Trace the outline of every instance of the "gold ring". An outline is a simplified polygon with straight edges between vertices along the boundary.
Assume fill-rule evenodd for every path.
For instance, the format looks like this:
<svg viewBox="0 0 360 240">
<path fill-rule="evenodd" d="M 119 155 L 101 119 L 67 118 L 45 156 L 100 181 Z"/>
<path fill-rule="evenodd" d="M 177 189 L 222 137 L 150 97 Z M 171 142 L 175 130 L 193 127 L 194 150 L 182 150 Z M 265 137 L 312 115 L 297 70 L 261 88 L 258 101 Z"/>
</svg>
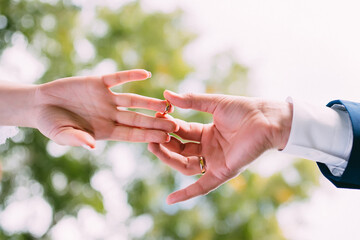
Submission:
<svg viewBox="0 0 360 240">
<path fill-rule="evenodd" d="M 206 165 L 205 158 L 201 156 L 199 156 L 199 161 L 202 175 L 203 174 L 205 174 L 206 170 Z"/>
<path fill-rule="evenodd" d="M 170 110 L 172 105 L 171 104 L 168 100 L 166 100 L 166 104 L 165 111 L 161 114 L 166 115 Z"/>
</svg>

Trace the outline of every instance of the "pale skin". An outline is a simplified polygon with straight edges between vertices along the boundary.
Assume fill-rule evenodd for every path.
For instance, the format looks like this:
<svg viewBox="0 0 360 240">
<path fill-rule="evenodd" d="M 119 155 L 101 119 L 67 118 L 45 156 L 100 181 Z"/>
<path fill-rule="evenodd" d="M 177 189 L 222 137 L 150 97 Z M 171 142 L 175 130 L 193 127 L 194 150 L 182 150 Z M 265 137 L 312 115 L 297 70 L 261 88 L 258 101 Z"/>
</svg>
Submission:
<svg viewBox="0 0 360 240">
<path fill-rule="evenodd" d="M 167 204 L 172 204 L 190 199 L 207 193 L 215 189 L 232 178 L 236 177 L 245 167 L 268 149 L 283 149 L 286 145 L 290 133 L 292 117 L 292 104 L 285 102 L 267 101 L 255 98 L 209 94 L 188 94 L 180 95 L 166 90 L 163 96 L 175 106 L 186 109 L 191 109 L 211 113 L 213 117 L 213 123 L 208 124 L 190 123 L 181 120 L 175 119 L 180 128 L 175 134 L 183 139 L 193 141 L 185 143 L 174 137 L 167 143 L 149 143 L 148 149 L 166 164 L 186 175 L 195 175 L 201 173 L 199 161 L 199 156 L 204 156 L 206 163 L 206 173 L 199 180 L 187 187 L 170 194 L 167 199 Z M 174 119 L 167 115 L 156 114 L 160 118 Z"/>
<path fill-rule="evenodd" d="M 113 93 L 110 88 L 127 82 L 143 80 L 151 77 L 151 73 L 141 69 L 137 69 L 100 76 L 73 77 L 56 80 L 45 84 L 37 85 L 21 85 L 5 82 L 0 82 L 0 127 L 5 125 L 37 128 L 42 134 L 61 145 L 79 146 L 94 148 L 97 140 L 105 140 L 164 143 L 170 139 L 168 133 L 176 131 L 177 126 L 173 119 L 162 119 L 128 110 L 125 108 L 142 108 L 157 111 L 163 111 L 166 107 L 166 101 L 128 93 Z"/>
</svg>

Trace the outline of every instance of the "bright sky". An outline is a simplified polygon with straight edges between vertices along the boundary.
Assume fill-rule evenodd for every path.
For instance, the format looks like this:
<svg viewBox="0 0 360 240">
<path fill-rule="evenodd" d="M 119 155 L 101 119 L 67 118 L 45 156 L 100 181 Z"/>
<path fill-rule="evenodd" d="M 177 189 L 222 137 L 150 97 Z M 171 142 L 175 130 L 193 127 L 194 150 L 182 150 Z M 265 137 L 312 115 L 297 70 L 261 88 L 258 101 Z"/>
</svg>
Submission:
<svg viewBox="0 0 360 240">
<path fill-rule="evenodd" d="M 292 1 L 285 0 L 263 1 L 240 1 L 226 0 L 221 2 L 209 0 L 205 1 L 182 1 L 189 16 L 189 25 L 202 32 L 202 36 L 190 51 L 201 61 L 201 56 L 225 49 L 235 49 L 241 62 L 250 67 L 252 80 L 256 83 L 251 88 L 253 95 L 282 99 L 290 95 L 296 98 L 305 99 L 319 103 L 325 103 L 332 99 L 339 97 L 356 100 L 360 99 L 357 90 L 360 85 L 360 81 L 356 81 L 360 76 L 358 69 L 360 61 L 360 33 L 359 29 L 360 17 L 359 13 L 360 5 L 359 1 L 328 1 L 324 0 Z M 340 82 L 342 87 L 338 88 Z"/>
<path fill-rule="evenodd" d="M 221 1 L 211 0 L 183 0 L 178 2 L 157 0 L 143 0 L 143 8 L 148 11 L 173 11 L 178 5 L 185 10 L 185 24 L 199 34 L 199 38 L 186 50 L 185 58 L 199 69 L 203 69 L 209 57 L 224 50 L 234 50 L 240 62 L 249 67 L 251 82 L 250 90 L 251 95 L 281 100 L 291 96 L 299 100 L 305 100 L 321 106 L 332 100 L 339 98 L 360 101 L 360 70 L 360 2 L 345 0 L 341 1 L 329 0 L 246 0 L 225 0 Z M 323 180 L 319 190 L 315 190 L 310 199 L 304 203 L 296 203 L 282 208 L 278 214 L 280 224 L 287 238 L 295 240 L 318 239 L 360 239 L 360 234 L 357 228 L 356 216 L 360 216 L 359 191 L 335 189 L 327 180 Z M 31 82 L 43 71 L 43 65 L 36 63 L 31 54 L 25 53 L 20 47 L 5 53 L 0 63 L 0 73 L 2 78 L 15 79 Z M 64 229 L 73 229 L 76 233 L 75 225 L 79 225 L 78 229 L 86 229 L 94 222 L 101 222 L 100 216 L 88 209 L 83 209 L 78 215 L 78 220 L 71 218 L 66 219 L 52 231 L 55 236 L 64 233 Z M 269 153 L 253 167 L 262 174 L 268 174 L 264 169 L 274 172 L 283 169 L 283 165 L 290 163 L 290 157 L 277 153 Z M 125 174 L 117 171 L 125 166 L 114 165 L 114 172 L 99 172 L 94 178 L 94 183 L 108 200 L 105 204 L 120 209 L 128 209 L 128 206 L 110 201 L 113 197 L 97 183 L 115 181 L 110 179 L 112 175 Z M 31 69 L 24 71 L 18 71 L 17 67 L 23 68 L 30 65 L 17 66 L 18 57 L 34 63 Z M 144 222 L 144 226 L 151 226 L 149 218 L 145 216 L 138 220 Z M 274 155 L 279 160 L 270 164 L 266 160 L 274 160 Z M 95 236 L 102 229 L 93 229 Z M 90 1 L 77 0 L 80 5 L 83 1 L 90 5 Z M 112 5 L 114 1 L 102 1 Z M 123 192 L 117 192 L 118 196 L 123 196 Z M 121 216 L 111 216 L 117 220 Z M 43 203 L 39 200 L 39 206 Z"/>
</svg>

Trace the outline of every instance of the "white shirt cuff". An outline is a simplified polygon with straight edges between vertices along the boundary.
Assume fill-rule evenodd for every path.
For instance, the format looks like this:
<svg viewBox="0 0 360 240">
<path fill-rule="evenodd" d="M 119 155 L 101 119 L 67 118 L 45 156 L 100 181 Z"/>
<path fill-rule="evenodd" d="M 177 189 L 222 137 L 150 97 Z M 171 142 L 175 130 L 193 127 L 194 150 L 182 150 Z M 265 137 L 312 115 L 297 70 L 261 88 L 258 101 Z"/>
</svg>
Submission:
<svg viewBox="0 0 360 240">
<path fill-rule="evenodd" d="M 290 135 L 286 146 L 282 151 L 307 159 L 312 160 L 326 164 L 331 172 L 335 176 L 341 176 L 346 168 L 352 147 L 353 137 L 353 132 L 351 122 L 347 112 L 342 105 L 334 105 L 332 108 L 315 106 L 288 98 L 287 101 L 293 103 L 293 117 Z"/>
</svg>

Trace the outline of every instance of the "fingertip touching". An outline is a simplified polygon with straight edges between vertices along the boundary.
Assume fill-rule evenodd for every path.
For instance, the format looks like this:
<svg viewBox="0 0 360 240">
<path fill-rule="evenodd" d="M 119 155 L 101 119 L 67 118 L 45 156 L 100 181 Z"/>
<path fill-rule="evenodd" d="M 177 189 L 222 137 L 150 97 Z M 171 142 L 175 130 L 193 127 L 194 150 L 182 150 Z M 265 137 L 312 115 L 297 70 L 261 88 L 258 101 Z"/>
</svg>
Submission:
<svg viewBox="0 0 360 240">
<path fill-rule="evenodd" d="M 213 113 L 216 108 L 217 104 L 220 102 L 221 98 L 225 98 L 219 95 L 211 94 L 202 94 L 194 93 L 178 94 L 168 90 L 164 91 L 164 97 L 168 100 L 174 105 L 181 108 L 187 109 L 191 109 L 204 112 Z"/>
<path fill-rule="evenodd" d="M 180 94 L 167 90 L 165 90 L 164 93 L 164 97 L 172 104 L 178 107 L 186 109 L 194 109 L 193 106 L 196 99 L 198 95 L 193 93 Z"/>
</svg>

